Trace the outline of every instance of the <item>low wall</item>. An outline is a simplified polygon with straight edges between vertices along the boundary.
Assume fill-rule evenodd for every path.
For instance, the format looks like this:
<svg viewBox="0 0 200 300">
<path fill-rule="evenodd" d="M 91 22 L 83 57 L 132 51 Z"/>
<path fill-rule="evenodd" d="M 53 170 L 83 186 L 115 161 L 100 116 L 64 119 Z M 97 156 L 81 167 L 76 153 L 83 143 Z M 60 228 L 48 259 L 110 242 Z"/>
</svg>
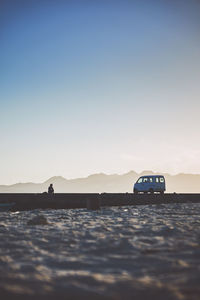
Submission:
<svg viewBox="0 0 200 300">
<path fill-rule="evenodd" d="M 113 206 L 136 205 L 145 205 L 175 203 L 200 203 L 200 194 L 166 194 L 162 195 L 158 194 L 139 194 L 135 195 L 132 193 L 104 193 L 100 194 L 96 193 L 57 193 L 52 195 L 44 194 L 22 193 L 0 193 L 0 203 L 10 203 L 14 202 L 15 204 L 12 210 L 15 211 L 23 210 L 42 209 L 61 209 L 80 208 L 84 208 L 95 209 L 101 206 Z"/>
</svg>

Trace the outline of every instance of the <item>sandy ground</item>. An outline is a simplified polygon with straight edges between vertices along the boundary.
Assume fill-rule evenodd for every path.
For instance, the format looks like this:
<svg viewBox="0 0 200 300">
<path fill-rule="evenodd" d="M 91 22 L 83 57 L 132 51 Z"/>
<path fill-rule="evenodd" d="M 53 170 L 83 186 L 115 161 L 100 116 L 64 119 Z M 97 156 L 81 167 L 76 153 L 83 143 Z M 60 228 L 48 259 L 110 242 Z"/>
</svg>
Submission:
<svg viewBox="0 0 200 300">
<path fill-rule="evenodd" d="M 0 214 L 0 295 L 1 299 L 114 299 L 180 299 L 195 300 L 199 299 L 200 291 L 199 279 L 200 275 L 200 204 L 176 204 L 170 205 L 104 208 L 98 211 L 89 211 L 85 209 L 69 210 L 40 210 Z M 48 225 L 28 225 L 29 221 L 40 214 L 47 220 Z"/>
</svg>

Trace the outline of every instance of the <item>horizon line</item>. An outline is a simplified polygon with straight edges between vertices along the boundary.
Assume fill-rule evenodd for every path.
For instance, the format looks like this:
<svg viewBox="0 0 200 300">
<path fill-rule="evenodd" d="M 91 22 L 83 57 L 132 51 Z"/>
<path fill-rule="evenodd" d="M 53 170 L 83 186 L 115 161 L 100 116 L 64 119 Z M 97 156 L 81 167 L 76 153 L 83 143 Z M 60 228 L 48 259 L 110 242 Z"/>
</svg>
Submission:
<svg viewBox="0 0 200 300">
<path fill-rule="evenodd" d="M 132 172 L 138 174 L 136 175 L 141 176 L 142 173 L 150 172 L 157 175 L 161 174 L 173 176 L 184 175 L 200 175 L 200 173 L 186 173 L 184 172 L 172 174 L 167 172 L 157 172 L 150 170 L 144 170 L 140 172 L 137 172 L 133 170 L 130 170 L 130 171 L 123 173 L 113 173 L 109 174 L 102 172 L 89 174 L 89 175 L 81 177 L 69 178 L 65 178 L 65 177 L 61 175 L 57 175 L 49 177 L 48 179 L 41 182 L 31 182 L 33 181 L 21 182 L 21 181 L 11 184 L 1 184 L 0 182 L 0 186 L 11 186 L 19 184 L 43 184 L 51 179 L 56 178 L 62 178 L 65 180 L 69 181 L 71 180 L 86 179 L 92 176 L 97 175 L 114 176 L 112 175 L 120 176 L 127 175 L 127 174 Z"/>
</svg>

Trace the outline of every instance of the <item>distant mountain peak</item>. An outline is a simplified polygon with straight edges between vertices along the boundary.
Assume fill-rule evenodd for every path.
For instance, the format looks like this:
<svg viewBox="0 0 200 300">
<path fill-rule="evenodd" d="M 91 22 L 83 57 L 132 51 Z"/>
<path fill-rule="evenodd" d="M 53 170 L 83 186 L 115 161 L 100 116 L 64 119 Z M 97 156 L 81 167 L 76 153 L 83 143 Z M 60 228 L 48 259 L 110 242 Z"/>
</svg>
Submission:
<svg viewBox="0 0 200 300">
<path fill-rule="evenodd" d="M 87 177 L 88 178 L 93 178 L 100 177 L 109 176 L 107 174 L 103 173 L 94 173 L 96 174 L 92 174 Z"/>
<path fill-rule="evenodd" d="M 156 173 L 150 170 L 145 170 L 141 173 L 139 174 L 142 175 L 151 175 Z"/>
<path fill-rule="evenodd" d="M 54 176 L 50 178 L 43 183 L 49 183 L 62 182 L 66 182 L 67 180 L 67 179 L 61 176 Z"/>
<path fill-rule="evenodd" d="M 132 170 L 128 172 L 123 174 L 123 176 L 137 176 L 138 174 L 138 173 Z"/>
</svg>

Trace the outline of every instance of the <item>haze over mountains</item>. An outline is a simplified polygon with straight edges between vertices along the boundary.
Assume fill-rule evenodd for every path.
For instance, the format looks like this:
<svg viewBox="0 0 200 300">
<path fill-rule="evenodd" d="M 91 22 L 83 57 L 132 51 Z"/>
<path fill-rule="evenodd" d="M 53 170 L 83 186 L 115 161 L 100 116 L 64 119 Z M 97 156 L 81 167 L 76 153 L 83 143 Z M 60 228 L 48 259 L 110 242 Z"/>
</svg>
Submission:
<svg viewBox="0 0 200 300">
<path fill-rule="evenodd" d="M 133 188 L 133 184 L 137 179 L 139 177 L 146 174 L 158 174 L 151 171 L 145 171 L 139 174 L 131 170 L 130 172 L 120 175 L 117 174 L 107 175 L 103 173 L 95 174 L 89 176 L 84 178 L 71 179 L 69 180 L 61 176 L 57 176 L 53 177 L 42 183 L 17 183 L 13 185 L 0 185 L 0 193 L 41 193 L 47 191 L 49 185 L 53 182 L 55 192 L 60 193 L 99 193 L 108 192 L 115 193 L 132 192 Z M 182 174 L 172 175 L 165 173 L 158 173 L 165 176 L 166 182 L 167 192 L 188 193 L 200 193 L 200 174 L 195 175 L 191 174 Z"/>
</svg>

